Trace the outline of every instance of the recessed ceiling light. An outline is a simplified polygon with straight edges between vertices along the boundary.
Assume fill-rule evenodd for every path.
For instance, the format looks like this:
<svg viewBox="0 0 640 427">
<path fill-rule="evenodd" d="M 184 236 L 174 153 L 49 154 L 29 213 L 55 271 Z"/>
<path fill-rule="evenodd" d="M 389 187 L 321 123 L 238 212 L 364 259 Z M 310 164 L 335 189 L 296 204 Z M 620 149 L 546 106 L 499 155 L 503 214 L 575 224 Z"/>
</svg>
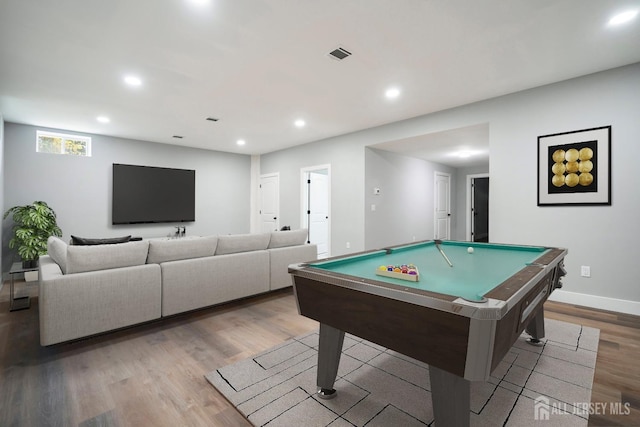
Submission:
<svg viewBox="0 0 640 427">
<path fill-rule="evenodd" d="M 193 4 L 195 5 L 202 6 L 206 5 L 210 3 L 210 0 L 188 0 L 188 2 Z"/>
<path fill-rule="evenodd" d="M 140 86 L 142 83 L 141 79 L 139 77 L 131 75 L 129 75 L 124 77 L 124 82 L 129 85 L 132 86 Z"/>
<path fill-rule="evenodd" d="M 637 15 L 638 14 L 638 10 L 631 10 L 616 15 L 611 18 L 608 23 L 608 25 L 612 26 L 616 26 L 630 21 L 634 19 Z"/>
<path fill-rule="evenodd" d="M 242 146 L 246 144 L 245 140 L 240 139 L 239 140 L 238 139 L 236 143 L 238 146 Z"/>
<path fill-rule="evenodd" d="M 395 88 L 390 88 L 386 90 L 385 94 L 386 98 L 390 99 L 394 99 L 398 97 L 400 95 L 400 91 L 399 89 L 394 87 Z"/>
<path fill-rule="evenodd" d="M 306 124 L 305 120 L 299 119 L 295 121 L 294 124 L 296 127 L 301 128 L 305 126 Z"/>
<path fill-rule="evenodd" d="M 102 123 L 109 123 L 110 121 L 110 119 L 108 117 L 104 116 L 99 116 L 95 118 L 97 119 L 96 120 Z"/>
<path fill-rule="evenodd" d="M 462 149 L 455 152 L 453 152 L 449 155 L 456 157 L 461 158 L 468 158 L 482 154 L 482 151 L 476 150 Z"/>
</svg>

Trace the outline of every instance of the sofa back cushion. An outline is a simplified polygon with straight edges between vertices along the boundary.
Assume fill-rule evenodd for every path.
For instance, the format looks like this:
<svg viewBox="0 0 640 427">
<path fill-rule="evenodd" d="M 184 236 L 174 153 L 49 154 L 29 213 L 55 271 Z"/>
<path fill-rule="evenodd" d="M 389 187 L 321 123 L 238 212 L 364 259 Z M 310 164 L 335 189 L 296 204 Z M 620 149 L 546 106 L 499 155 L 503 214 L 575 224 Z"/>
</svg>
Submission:
<svg viewBox="0 0 640 427">
<path fill-rule="evenodd" d="M 271 233 L 270 243 L 269 243 L 268 249 L 284 247 L 301 245 L 305 243 L 307 239 L 308 231 L 307 229 L 298 229 L 300 230 L 286 231 L 275 231 Z"/>
<path fill-rule="evenodd" d="M 59 238 L 54 236 L 50 236 L 47 241 L 47 253 L 52 259 L 60 268 L 63 274 L 66 274 L 67 268 L 67 245 L 64 241 Z"/>
<path fill-rule="evenodd" d="M 149 243 L 148 241 L 137 241 L 117 244 L 81 246 L 67 245 L 67 274 L 109 269 L 119 268 L 145 264 L 147 258 Z"/>
<path fill-rule="evenodd" d="M 270 233 L 263 233 L 259 234 L 244 234 L 220 236 L 218 238 L 218 242 L 215 254 L 217 255 L 221 255 L 260 250 L 264 250 L 268 248 L 269 242 L 271 237 Z"/>
<path fill-rule="evenodd" d="M 218 240 L 214 235 L 209 237 L 173 239 L 163 240 L 149 240 L 149 250 L 147 260 L 147 264 L 179 260 L 212 256 L 215 254 Z"/>
</svg>

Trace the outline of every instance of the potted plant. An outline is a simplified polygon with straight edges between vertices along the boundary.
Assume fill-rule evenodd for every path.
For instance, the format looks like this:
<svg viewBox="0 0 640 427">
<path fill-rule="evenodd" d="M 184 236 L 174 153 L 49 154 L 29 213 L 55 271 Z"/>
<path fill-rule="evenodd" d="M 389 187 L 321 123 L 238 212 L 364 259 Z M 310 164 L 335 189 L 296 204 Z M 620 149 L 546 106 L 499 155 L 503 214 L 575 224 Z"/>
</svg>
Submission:
<svg viewBox="0 0 640 427">
<path fill-rule="evenodd" d="M 21 257 L 23 268 L 32 268 L 37 266 L 38 257 L 47 253 L 47 241 L 50 236 L 62 236 L 62 232 L 57 224 L 55 212 L 44 201 L 36 201 L 31 204 L 23 206 L 15 206 L 7 210 L 4 214 L 3 219 L 5 219 L 12 214 L 12 218 L 14 222 L 13 231 L 13 236 L 9 242 L 9 248 L 17 248 L 19 256 Z"/>
</svg>

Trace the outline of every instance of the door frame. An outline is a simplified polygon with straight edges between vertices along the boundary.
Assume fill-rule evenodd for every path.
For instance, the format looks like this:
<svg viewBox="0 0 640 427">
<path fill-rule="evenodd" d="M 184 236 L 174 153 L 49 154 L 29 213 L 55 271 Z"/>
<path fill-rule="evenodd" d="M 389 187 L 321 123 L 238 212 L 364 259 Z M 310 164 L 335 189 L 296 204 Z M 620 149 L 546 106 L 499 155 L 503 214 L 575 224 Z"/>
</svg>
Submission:
<svg viewBox="0 0 640 427">
<path fill-rule="evenodd" d="M 472 229 L 472 216 L 471 212 L 472 204 L 472 193 L 473 195 L 472 183 L 473 179 L 478 178 L 490 178 L 489 173 L 483 173 L 479 174 L 473 174 L 467 175 L 466 179 L 467 183 L 466 200 L 466 233 L 465 233 L 467 241 L 472 241 L 471 231 Z"/>
<path fill-rule="evenodd" d="M 322 170 L 326 170 L 328 179 L 327 198 L 327 209 L 329 213 L 329 217 L 327 223 L 327 245 L 329 257 L 331 253 L 331 223 L 332 219 L 331 210 L 331 164 L 323 164 L 319 165 L 305 167 L 300 169 L 300 228 L 309 228 L 308 222 L 307 205 L 307 192 L 306 173 Z M 309 240 L 309 234 L 306 239 Z"/>
</svg>

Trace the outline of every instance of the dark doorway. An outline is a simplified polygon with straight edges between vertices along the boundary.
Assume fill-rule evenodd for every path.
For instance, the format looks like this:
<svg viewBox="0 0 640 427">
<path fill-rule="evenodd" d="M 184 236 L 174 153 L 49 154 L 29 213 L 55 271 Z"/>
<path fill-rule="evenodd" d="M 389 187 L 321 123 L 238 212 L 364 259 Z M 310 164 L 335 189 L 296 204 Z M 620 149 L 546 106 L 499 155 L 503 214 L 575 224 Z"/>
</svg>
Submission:
<svg viewBox="0 0 640 427">
<path fill-rule="evenodd" d="M 472 241 L 483 242 L 489 242 L 489 177 L 482 177 L 480 178 L 473 178 L 471 183 L 472 193 L 471 201 L 472 199 L 472 228 L 471 233 Z"/>
</svg>

